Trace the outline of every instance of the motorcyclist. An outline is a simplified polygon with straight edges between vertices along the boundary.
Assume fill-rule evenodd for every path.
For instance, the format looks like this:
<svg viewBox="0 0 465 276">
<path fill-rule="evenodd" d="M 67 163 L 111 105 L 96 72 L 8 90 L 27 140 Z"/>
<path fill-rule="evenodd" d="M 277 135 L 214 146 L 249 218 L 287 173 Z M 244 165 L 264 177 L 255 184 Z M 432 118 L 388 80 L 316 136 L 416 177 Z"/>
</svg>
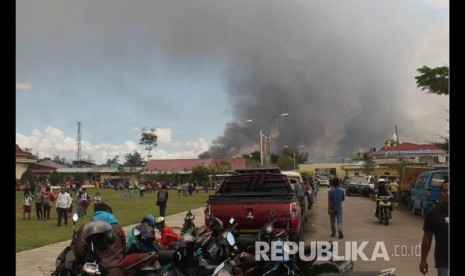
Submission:
<svg viewBox="0 0 465 276">
<path fill-rule="evenodd" d="M 157 242 L 167 250 L 175 247 L 176 242 L 180 239 L 181 235 L 176 233 L 172 230 L 172 228 L 167 225 L 164 217 L 158 217 L 156 220 L 155 224 L 156 228 L 160 231 L 161 237 L 157 238 Z"/>
<path fill-rule="evenodd" d="M 194 221 L 195 217 L 192 213 L 191 210 L 189 210 L 186 215 L 184 219 L 183 227 L 181 231 L 181 234 L 185 234 L 188 231 L 195 232 L 195 225 L 193 221 Z M 195 234 L 191 233 L 189 234 L 193 234 L 193 235 Z"/>
<path fill-rule="evenodd" d="M 381 178 L 379 179 L 378 180 L 378 190 L 376 195 L 375 196 L 375 197 L 384 196 L 391 196 L 392 198 L 392 195 L 390 191 L 387 187 L 386 184 L 386 180 L 382 178 Z M 375 217 L 378 217 L 379 206 L 379 202 L 380 201 L 376 200 L 376 206 Z"/>
<path fill-rule="evenodd" d="M 126 254 L 155 251 L 159 249 L 155 242 L 155 223 L 156 221 L 154 216 L 150 214 L 145 214 L 141 221 L 141 222 L 128 232 L 127 237 Z"/>
<path fill-rule="evenodd" d="M 86 238 L 91 234 L 88 230 L 90 226 L 95 225 L 95 229 L 101 229 L 99 231 L 106 233 L 107 237 L 111 236 L 112 237 L 105 240 L 109 242 L 99 254 L 99 268 L 106 271 L 108 275 L 123 275 L 124 273 L 122 267 L 125 251 L 126 253 L 126 237 L 123 229 L 117 223 L 117 218 L 112 214 L 112 209 L 107 203 L 102 203 L 97 207 L 95 208 L 93 216 L 90 221 L 82 226 L 76 233 L 76 240 L 74 241 L 73 248 L 78 263 L 82 264 L 85 263 L 92 254 L 90 246 Z M 105 227 L 107 222 L 111 227 L 113 231 L 109 231 Z M 100 223 L 99 221 L 103 221 L 104 223 Z"/>
</svg>

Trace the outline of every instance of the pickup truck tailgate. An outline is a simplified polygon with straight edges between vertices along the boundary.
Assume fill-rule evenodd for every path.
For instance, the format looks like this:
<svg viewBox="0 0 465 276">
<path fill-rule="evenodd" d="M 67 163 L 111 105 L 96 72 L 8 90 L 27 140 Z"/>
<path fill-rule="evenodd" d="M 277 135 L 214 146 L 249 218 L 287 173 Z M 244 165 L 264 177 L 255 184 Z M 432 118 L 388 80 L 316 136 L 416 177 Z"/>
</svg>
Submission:
<svg viewBox="0 0 465 276">
<path fill-rule="evenodd" d="M 232 216 L 236 221 L 238 223 L 237 230 L 251 230 L 251 232 L 255 232 L 261 228 L 266 223 L 270 220 L 269 212 L 274 210 L 276 214 L 273 218 L 276 221 L 274 225 L 276 229 L 287 229 L 287 219 L 290 217 L 292 197 L 291 196 L 281 195 L 275 199 L 269 196 L 264 197 L 237 195 L 233 201 L 232 196 L 228 196 L 229 200 L 228 201 L 212 202 L 209 206 L 209 213 L 213 214 L 226 224 Z M 240 231 L 244 233 L 248 231 Z"/>
</svg>

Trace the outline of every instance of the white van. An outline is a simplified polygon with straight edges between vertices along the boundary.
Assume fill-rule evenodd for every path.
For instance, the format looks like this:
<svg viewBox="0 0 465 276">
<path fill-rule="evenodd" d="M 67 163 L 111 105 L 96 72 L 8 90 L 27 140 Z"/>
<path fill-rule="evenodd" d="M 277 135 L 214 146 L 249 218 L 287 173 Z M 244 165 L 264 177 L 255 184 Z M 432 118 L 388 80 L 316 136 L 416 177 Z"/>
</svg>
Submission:
<svg viewBox="0 0 465 276">
<path fill-rule="evenodd" d="M 289 179 L 294 179 L 300 181 L 302 183 L 304 183 L 303 179 L 300 173 L 295 171 L 281 171 L 281 173 L 286 175 Z"/>
<path fill-rule="evenodd" d="M 287 176 L 291 182 L 291 183 L 294 181 L 299 182 L 299 186 L 301 186 L 305 193 L 306 202 L 303 205 L 308 209 L 312 208 L 314 201 L 314 196 L 313 192 L 311 188 L 307 189 L 305 187 L 303 179 L 300 173 L 296 171 L 281 171 L 281 173 Z"/>
</svg>

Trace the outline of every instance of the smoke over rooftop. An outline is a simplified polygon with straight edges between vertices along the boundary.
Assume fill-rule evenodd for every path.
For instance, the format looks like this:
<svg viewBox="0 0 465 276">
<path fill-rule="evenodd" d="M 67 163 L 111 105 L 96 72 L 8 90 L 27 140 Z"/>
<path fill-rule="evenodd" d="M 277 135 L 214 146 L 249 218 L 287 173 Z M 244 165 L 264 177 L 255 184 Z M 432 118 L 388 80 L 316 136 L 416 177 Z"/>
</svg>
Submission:
<svg viewBox="0 0 465 276">
<path fill-rule="evenodd" d="M 417 33 L 414 26 L 405 25 L 407 13 L 399 13 L 399 3 L 375 3 L 368 1 L 355 1 L 358 4 L 322 2 L 294 2 L 290 5 L 273 1 L 264 1 L 263 5 L 246 8 L 240 13 L 233 10 L 240 7 L 229 6 L 222 25 L 215 25 L 215 30 L 224 32 L 220 39 L 228 57 L 228 66 L 224 74 L 236 122 L 227 124 L 224 133 L 217 138 L 209 150 L 202 156 L 221 157 L 233 157 L 259 149 L 259 128 L 266 130 L 266 125 L 262 122 L 242 123 L 246 120 L 254 118 L 266 121 L 278 114 L 289 112 L 289 116 L 277 119 L 270 125 L 272 134 L 272 152 L 279 153 L 284 145 L 295 147 L 304 145 L 312 160 L 341 160 L 342 156 L 355 154 L 358 149 L 374 147 L 379 149 L 384 141 L 391 136 L 394 125 L 399 125 L 399 136 L 405 140 L 419 142 L 432 132 L 440 135 L 446 123 L 443 112 L 432 102 L 420 103 L 426 99 L 424 92 L 419 92 L 413 77 L 421 64 L 415 64 L 415 51 L 419 50 Z M 435 113 L 419 119 L 418 106 L 428 109 L 432 106 Z"/>
</svg>

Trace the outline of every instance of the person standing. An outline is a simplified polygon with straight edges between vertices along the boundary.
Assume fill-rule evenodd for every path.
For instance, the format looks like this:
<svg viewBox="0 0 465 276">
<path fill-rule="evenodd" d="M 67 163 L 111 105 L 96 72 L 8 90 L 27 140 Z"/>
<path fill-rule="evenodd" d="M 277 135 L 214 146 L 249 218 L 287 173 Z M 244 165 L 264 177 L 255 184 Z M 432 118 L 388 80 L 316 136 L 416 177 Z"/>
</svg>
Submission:
<svg viewBox="0 0 465 276">
<path fill-rule="evenodd" d="M 99 192 L 96 192 L 93 198 L 92 197 L 92 202 L 94 206 L 94 212 L 99 209 L 99 204 L 102 202 Z"/>
<path fill-rule="evenodd" d="M 31 186 L 29 180 L 26 180 L 25 183 L 24 190 L 24 194 L 25 196 L 31 192 Z"/>
<path fill-rule="evenodd" d="M 25 195 L 25 198 L 23 202 L 23 219 L 25 219 L 25 215 L 28 214 L 28 219 L 30 219 L 31 209 L 32 202 L 32 198 L 29 192 Z"/>
<path fill-rule="evenodd" d="M 334 178 L 331 185 L 332 187 L 328 192 L 328 214 L 330 215 L 331 233 L 330 237 L 335 237 L 337 229 L 338 233 L 338 238 L 341 239 L 343 238 L 343 234 L 342 229 L 343 228 L 342 211 L 343 211 L 342 204 L 345 198 L 343 189 L 339 187 L 339 178 Z"/>
<path fill-rule="evenodd" d="M 157 200 L 156 205 L 160 206 L 159 207 L 159 215 L 164 218 L 166 209 L 168 197 L 168 193 L 166 190 L 166 186 L 167 185 L 163 184 L 157 194 Z"/>
<path fill-rule="evenodd" d="M 419 266 L 420 272 L 424 274 L 428 273 L 428 268 L 427 257 L 431 247 L 433 234 L 435 238 L 435 250 L 434 255 L 436 268 L 439 276 L 449 276 L 449 266 L 448 249 L 449 238 L 448 234 L 449 230 L 449 212 L 448 208 L 449 202 L 449 183 L 446 179 L 442 184 L 440 189 L 441 195 L 441 199 L 440 203 L 433 206 L 425 215 L 423 228 L 424 232 L 421 245 L 421 260 Z"/>
<path fill-rule="evenodd" d="M 82 188 L 82 192 L 80 197 L 80 201 L 81 211 L 84 217 L 87 217 L 87 208 L 90 203 L 90 197 L 87 192 L 86 189 L 87 188 Z"/>
<path fill-rule="evenodd" d="M 145 185 L 142 181 L 139 185 L 139 189 L 140 195 L 139 193 L 140 198 L 144 197 L 145 187 Z"/>
<path fill-rule="evenodd" d="M 43 213 L 43 219 L 47 219 L 47 221 L 50 217 L 50 213 L 52 202 L 50 198 L 51 191 L 51 187 L 49 186 L 47 186 L 45 190 L 46 191 L 42 193 L 42 199 L 43 205 L 42 203 Z"/>
<path fill-rule="evenodd" d="M 399 186 L 397 182 L 397 180 L 394 180 L 389 183 L 389 188 L 393 197 L 393 201 L 396 202 L 398 201 L 398 186 Z"/>
<path fill-rule="evenodd" d="M 34 197 L 36 211 L 36 215 L 38 220 L 42 219 L 42 204 L 43 206 L 42 192 L 40 187 L 38 187 L 35 192 Z"/>
<path fill-rule="evenodd" d="M 60 192 L 57 197 L 56 204 L 56 208 L 58 215 L 58 217 L 57 226 L 61 226 L 62 217 L 63 219 L 64 217 L 64 221 L 65 227 L 67 224 L 67 219 L 68 219 L 67 215 L 67 211 L 68 209 L 72 203 L 72 199 L 70 195 L 66 192 L 66 188 L 65 186 L 61 186 L 61 188 Z"/>
</svg>

